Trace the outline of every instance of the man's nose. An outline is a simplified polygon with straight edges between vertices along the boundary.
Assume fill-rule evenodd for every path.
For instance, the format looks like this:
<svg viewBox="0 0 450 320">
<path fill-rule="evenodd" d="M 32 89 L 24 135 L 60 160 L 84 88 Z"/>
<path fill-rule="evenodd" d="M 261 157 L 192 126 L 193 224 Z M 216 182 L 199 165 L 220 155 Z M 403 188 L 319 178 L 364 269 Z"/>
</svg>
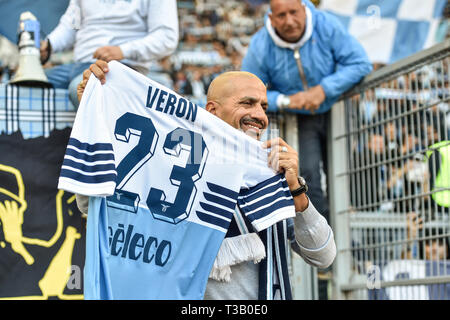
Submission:
<svg viewBox="0 0 450 320">
<path fill-rule="evenodd" d="M 286 17 L 285 21 L 285 25 L 291 26 L 295 24 L 295 22 L 294 18 L 291 14 L 287 14 Z"/>
<path fill-rule="evenodd" d="M 252 109 L 251 117 L 257 119 L 262 122 L 264 127 L 266 127 L 268 122 L 268 119 L 265 111 L 261 104 L 258 104 L 258 106 Z"/>
</svg>

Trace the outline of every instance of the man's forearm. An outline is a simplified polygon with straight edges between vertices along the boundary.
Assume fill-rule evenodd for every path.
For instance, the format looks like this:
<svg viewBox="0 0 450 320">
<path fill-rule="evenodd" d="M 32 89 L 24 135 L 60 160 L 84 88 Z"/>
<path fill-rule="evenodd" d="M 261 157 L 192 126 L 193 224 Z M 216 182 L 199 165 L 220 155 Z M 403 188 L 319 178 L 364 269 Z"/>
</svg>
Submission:
<svg viewBox="0 0 450 320">
<path fill-rule="evenodd" d="M 308 201 L 308 206 L 303 212 L 297 212 L 296 216 L 294 219 L 294 226 L 295 238 L 298 245 L 296 252 L 303 257 L 306 262 L 316 267 L 325 268 L 329 266 L 334 260 L 336 253 L 336 247 L 332 230 L 323 216 L 318 212 L 310 201 Z"/>
<path fill-rule="evenodd" d="M 297 212 L 301 212 L 305 211 L 308 207 L 309 203 L 309 200 L 305 193 L 300 195 L 293 198 L 294 200 L 295 211 Z"/>
</svg>

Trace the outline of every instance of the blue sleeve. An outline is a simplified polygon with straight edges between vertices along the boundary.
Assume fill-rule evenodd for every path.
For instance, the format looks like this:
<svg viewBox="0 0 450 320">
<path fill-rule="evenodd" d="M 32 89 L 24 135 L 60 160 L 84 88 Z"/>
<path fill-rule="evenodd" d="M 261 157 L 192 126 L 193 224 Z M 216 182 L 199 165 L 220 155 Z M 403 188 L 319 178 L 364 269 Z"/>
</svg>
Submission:
<svg viewBox="0 0 450 320">
<path fill-rule="evenodd" d="M 265 70 L 261 56 L 255 53 L 255 51 L 261 51 L 257 44 L 258 40 L 254 37 L 251 42 L 248 49 L 247 53 L 242 61 L 242 65 L 241 70 L 249 72 L 254 74 L 260 78 L 262 82 L 266 85 L 269 83 L 269 75 Z M 267 90 L 268 104 L 267 112 L 276 112 L 278 109 L 276 102 L 280 92 L 272 90 Z"/>
<path fill-rule="evenodd" d="M 329 17 L 328 21 L 334 25 L 332 33 L 329 38 L 331 41 L 331 48 L 336 64 L 336 71 L 332 74 L 322 79 L 320 83 L 326 94 L 327 98 L 334 98 L 339 96 L 361 81 L 363 77 L 372 71 L 372 65 L 362 45 L 352 36 L 345 29 L 333 16 L 327 16 Z"/>
<path fill-rule="evenodd" d="M 104 89 L 98 79 L 92 74 L 87 84 L 77 112 L 64 158 L 61 168 L 58 183 L 58 189 L 62 189 L 74 193 L 89 196 L 108 196 L 113 194 L 116 186 L 117 172 L 115 162 L 115 155 L 112 142 L 108 120 L 105 115 Z"/>
</svg>

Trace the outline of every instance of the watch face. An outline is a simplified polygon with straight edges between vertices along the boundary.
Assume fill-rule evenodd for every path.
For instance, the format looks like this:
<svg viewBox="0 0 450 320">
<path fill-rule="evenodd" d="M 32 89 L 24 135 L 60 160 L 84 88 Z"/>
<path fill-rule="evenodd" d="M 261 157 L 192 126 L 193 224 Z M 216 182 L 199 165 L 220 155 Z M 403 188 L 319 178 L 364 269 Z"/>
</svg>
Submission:
<svg viewBox="0 0 450 320">
<path fill-rule="evenodd" d="M 299 176 L 298 179 L 301 185 L 305 185 L 306 183 L 305 179 L 303 177 Z"/>
</svg>

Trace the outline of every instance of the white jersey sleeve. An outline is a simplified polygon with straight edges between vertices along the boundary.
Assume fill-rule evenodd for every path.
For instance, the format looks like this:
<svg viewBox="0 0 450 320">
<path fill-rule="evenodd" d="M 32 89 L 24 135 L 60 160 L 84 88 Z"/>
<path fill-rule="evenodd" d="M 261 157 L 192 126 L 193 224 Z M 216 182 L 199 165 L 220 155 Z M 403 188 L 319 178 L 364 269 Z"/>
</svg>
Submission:
<svg viewBox="0 0 450 320">
<path fill-rule="evenodd" d="M 272 169 L 268 167 L 267 162 L 269 149 L 263 149 L 260 141 L 253 139 L 246 139 L 246 149 L 242 156 L 242 165 L 245 169 L 241 188 L 237 200 L 237 204 L 243 214 L 245 214 L 255 229 L 258 232 L 280 221 L 293 216 L 294 209 L 293 204 L 293 199 L 290 193 L 284 174 L 278 174 Z"/>
<path fill-rule="evenodd" d="M 100 90 L 101 84 L 99 80 L 92 74 L 86 87 L 78 110 L 61 169 L 58 188 L 79 194 L 91 196 L 101 196 L 112 195 L 115 189 L 117 176 L 114 152 L 108 127 L 105 117 L 103 98 L 103 91 Z"/>
<path fill-rule="evenodd" d="M 293 217 L 293 199 L 291 195 L 285 178 L 283 174 L 278 174 L 248 189 L 242 189 L 238 197 L 238 205 L 242 213 L 246 215 L 256 231 L 260 231 L 282 220 Z"/>
</svg>

